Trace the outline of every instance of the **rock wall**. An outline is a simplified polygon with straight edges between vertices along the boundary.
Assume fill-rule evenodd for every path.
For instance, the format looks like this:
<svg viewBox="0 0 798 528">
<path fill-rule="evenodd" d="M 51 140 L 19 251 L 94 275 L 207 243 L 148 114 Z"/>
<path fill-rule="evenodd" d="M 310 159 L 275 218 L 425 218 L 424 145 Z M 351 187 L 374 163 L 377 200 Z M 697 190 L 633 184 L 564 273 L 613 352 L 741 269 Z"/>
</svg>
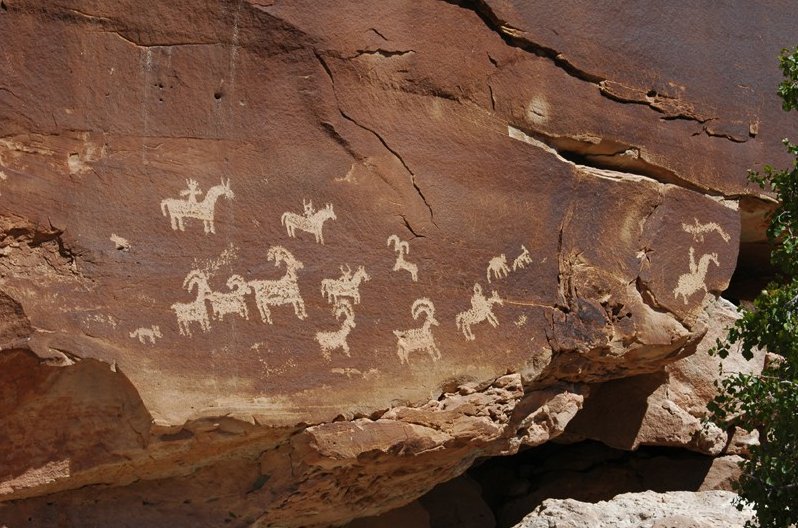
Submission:
<svg viewBox="0 0 798 528">
<path fill-rule="evenodd" d="M 709 307 L 730 282 L 741 245 L 762 241 L 761 218 L 772 202 L 746 184 L 745 169 L 783 159 L 778 141 L 788 129 L 772 90 L 778 79 L 773 60 L 797 21 L 789 4 L 679 8 L 654 2 L 547 5 L 507 0 L 366 2 L 229 0 L 200 3 L 183 1 L 2 0 L 0 4 L 0 363 L 0 446 L 0 521 L 7 524 L 153 526 L 327 526 L 399 507 L 469 467 L 473 460 L 543 443 L 562 433 L 597 383 L 649 373 L 693 352 L 707 328 Z"/>
</svg>

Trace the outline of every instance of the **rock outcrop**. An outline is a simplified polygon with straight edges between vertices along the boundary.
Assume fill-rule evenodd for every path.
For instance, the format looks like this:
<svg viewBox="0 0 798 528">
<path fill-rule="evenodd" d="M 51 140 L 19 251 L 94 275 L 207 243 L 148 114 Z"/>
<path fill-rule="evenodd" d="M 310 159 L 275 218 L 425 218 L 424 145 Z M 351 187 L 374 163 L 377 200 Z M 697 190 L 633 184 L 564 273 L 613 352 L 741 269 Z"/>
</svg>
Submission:
<svg viewBox="0 0 798 528">
<path fill-rule="evenodd" d="M 561 435 L 596 383 L 654 372 L 691 352 L 707 330 L 708 312 L 731 280 L 742 238 L 754 244 L 762 235 L 750 226 L 771 203 L 745 180 L 745 169 L 784 159 L 778 142 L 788 126 L 772 93 L 779 72 L 769 65 L 796 23 L 793 7 L 785 3 L 680 10 L 658 3 L 553 6 L 508 0 L 367 2 L 234 0 L 190 1 L 4 0 L 0 2 L 0 393 L 0 523 L 37 525 L 194 526 L 329 526 L 399 507 L 467 469 L 477 457 L 507 454 Z"/>
</svg>

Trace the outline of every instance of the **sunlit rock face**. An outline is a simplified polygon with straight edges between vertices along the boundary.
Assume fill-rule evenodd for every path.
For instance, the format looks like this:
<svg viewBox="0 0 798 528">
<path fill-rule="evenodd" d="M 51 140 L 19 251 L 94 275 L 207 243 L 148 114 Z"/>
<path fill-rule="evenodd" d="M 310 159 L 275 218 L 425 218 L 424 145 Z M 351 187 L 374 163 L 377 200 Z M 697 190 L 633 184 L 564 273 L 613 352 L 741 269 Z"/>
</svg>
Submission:
<svg viewBox="0 0 798 528">
<path fill-rule="evenodd" d="M 71 523 L 125 526 L 321 526 L 339 524 L 407 504 L 437 484 L 463 472 L 477 457 L 510 453 L 560 435 L 590 395 L 588 385 L 657 371 L 694 351 L 710 322 L 708 310 L 730 281 L 741 242 L 756 244 L 768 199 L 746 184 L 745 169 L 782 159 L 778 141 L 789 130 L 773 93 L 778 74 L 773 59 L 797 22 L 791 5 L 682 8 L 651 3 L 555 6 L 513 1 L 176 1 L 141 2 L 1 0 L 0 5 L 0 441 L 0 521 L 46 526 Z"/>
</svg>

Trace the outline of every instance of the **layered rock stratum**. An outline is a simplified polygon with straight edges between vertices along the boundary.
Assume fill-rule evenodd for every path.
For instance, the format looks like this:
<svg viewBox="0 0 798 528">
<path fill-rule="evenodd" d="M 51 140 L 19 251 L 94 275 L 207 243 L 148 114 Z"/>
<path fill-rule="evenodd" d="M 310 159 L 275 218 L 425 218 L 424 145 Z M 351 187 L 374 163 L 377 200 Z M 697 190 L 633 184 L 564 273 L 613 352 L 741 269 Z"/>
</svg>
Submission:
<svg viewBox="0 0 798 528">
<path fill-rule="evenodd" d="M 778 81 L 774 58 L 796 26 L 795 10 L 786 2 L 705 7 L 642 2 L 546 4 L 511 0 L 366 2 L 233 0 L 197 1 L 1 0 L 0 5 L 0 432 L 0 522 L 17 525 L 212 526 L 330 526 L 397 508 L 466 470 L 477 457 L 507 454 L 560 436 L 597 383 L 655 372 L 694 351 L 709 326 L 711 308 L 732 277 L 740 249 L 762 245 L 762 219 L 772 202 L 746 183 L 745 169 L 784 159 L 778 141 L 789 130 L 772 89 Z"/>
</svg>

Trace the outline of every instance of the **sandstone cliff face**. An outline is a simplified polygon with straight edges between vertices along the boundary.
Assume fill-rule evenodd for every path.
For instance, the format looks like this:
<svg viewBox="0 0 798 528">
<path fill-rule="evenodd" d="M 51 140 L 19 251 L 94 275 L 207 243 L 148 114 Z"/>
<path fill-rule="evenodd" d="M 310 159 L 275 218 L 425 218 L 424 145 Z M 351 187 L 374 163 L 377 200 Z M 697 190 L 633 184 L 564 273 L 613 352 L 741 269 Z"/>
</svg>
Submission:
<svg viewBox="0 0 798 528">
<path fill-rule="evenodd" d="M 0 307 L 1 311 L 0 518 L 5 523 L 152 525 L 306 526 L 339 524 L 406 504 L 442 481 L 462 473 L 476 457 L 506 453 L 559 436 L 590 394 L 588 384 L 652 372 L 692 351 L 708 327 L 707 308 L 729 283 L 741 244 L 762 240 L 758 224 L 769 203 L 745 183 L 745 168 L 780 159 L 779 140 L 787 128 L 772 92 L 778 74 L 770 65 L 796 21 L 789 5 L 678 9 L 656 3 L 551 6 L 511 0 L 359 2 L 292 1 L 133 2 L 1 0 L 0 5 Z"/>
</svg>

